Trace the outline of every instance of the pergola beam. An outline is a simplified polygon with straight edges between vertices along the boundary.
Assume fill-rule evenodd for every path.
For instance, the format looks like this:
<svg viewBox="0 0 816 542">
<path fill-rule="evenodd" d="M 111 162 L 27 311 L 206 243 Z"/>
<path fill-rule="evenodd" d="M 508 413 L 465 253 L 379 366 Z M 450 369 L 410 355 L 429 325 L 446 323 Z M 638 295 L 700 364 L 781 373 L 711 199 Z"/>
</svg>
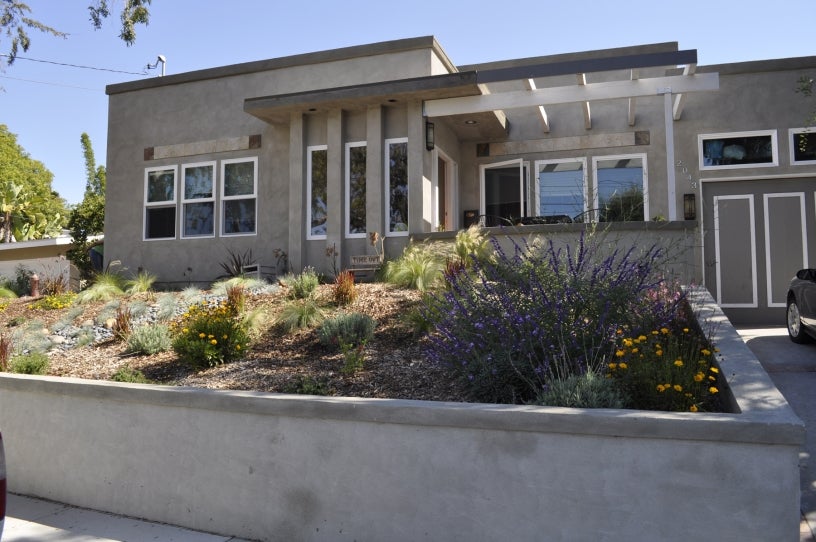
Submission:
<svg viewBox="0 0 816 542">
<path fill-rule="evenodd" d="M 674 96 L 673 112 L 672 116 L 673 120 L 679 120 L 682 114 L 683 109 L 685 102 L 685 94 L 679 93 Z M 696 63 L 685 65 L 683 74 L 686 76 L 693 75 L 696 70 Z"/>
<path fill-rule="evenodd" d="M 636 121 L 636 98 L 630 97 L 628 101 L 628 122 L 629 126 L 634 126 Z M 630 73 L 630 80 L 633 81 L 637 80 L 639 77 L 639 70 L 633 68 Z"/>
<path fill-rule="evenodd" d="M 545 108 L 539 104 L 538 108 L 539 118 L 541 122 L 544 133 L 549 133 L 550 129 L 547 114 Z M 535 81 L 531 78 L 525 79 L 525 85 L 528 90 L 536 90 L 536 86 Z"/>
<path fill-rule="evenodd" d="M 425 115 L 431 117 L 454 115 L 568 103 L 575 103 L 599 100 L 634 98 L 664 94 L 667 88 L 673 94 L 715 90 L 719 89 L 719 75 L 715 72 L 701 74 L 669 76 L 644 79 L 596 83 L 520 91 L 513 91 L 487 95 L 428 100 L 424 102 Z"/>
<path fill-rule="evenodd" d="M 586 130 L 590 130 L 592 127 L 591 114 L 589 101 L 583 101 L 582 104 L 582 110 L 584 118 L 584 126 Z M 577 83 L 579 87 L 583 87 L 587 85 L 586 80 L 586 74 L 582 73 L 577 75 Z"/>
</svg>

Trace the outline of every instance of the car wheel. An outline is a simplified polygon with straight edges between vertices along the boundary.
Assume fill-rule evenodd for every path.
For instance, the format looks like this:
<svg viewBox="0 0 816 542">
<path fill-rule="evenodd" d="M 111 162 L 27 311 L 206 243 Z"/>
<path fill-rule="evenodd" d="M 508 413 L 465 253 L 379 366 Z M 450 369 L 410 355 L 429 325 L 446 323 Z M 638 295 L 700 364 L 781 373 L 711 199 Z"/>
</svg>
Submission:
<svg viewBox="0 0 816 542">
<path fill-rule="evenodd" d="M 795 298 L 788 299 L 786 315 L 787 329 L 790 340 L 796 343 L 801 344 L 809 342 L 810 338 L 804 330 L 802 326 L 800 312 Z"/>
</svg>

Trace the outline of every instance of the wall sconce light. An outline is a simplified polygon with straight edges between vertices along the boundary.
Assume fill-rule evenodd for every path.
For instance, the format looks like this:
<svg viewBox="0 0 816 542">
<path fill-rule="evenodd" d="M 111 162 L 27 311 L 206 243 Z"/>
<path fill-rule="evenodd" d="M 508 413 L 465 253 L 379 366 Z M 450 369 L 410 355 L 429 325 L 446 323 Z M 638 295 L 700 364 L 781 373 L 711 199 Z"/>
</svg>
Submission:
<svg viewBox="0 0 816 542">
<path fill-rule="evenodd" d="M 684 219 L 687 220 L 696 220 L 696 196 L 692 193 L 688 194 L 684 194 L 683 197 Z"/>
<path fill-rule="evenodd" d="M 431 121 L 426 121 L 425 126 L 425 130 L 426 150 L 430 151 L 434 150 L 435 146 L 435 136 L 434 125 Z"/>
</svg>

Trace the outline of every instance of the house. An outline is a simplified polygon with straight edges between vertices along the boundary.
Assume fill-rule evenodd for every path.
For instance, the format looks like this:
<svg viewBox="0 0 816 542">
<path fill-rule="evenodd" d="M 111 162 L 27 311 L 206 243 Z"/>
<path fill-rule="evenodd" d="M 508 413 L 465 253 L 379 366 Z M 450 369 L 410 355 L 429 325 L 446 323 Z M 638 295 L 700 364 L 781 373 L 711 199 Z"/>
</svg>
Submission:
<svg viewBox="0 0 816 542">
<path fill-rule="evenodd" d="M 333 254 L 341 268 L 350 266 L 352 256 L 375 253 L 367 235 L 376 232 L 383 237 L 386 256 L 397 257 L 410 239 L 450 238 L 455 230 L 480 221 L 498 237 L 536 232 L 555 237 L 576 233 L 598 222 L 631 244 L 650 239 L 682 245 L 675 273 L 684 281 L 704 283 L 735 322 L 783 322 L 786 285 L 796 269 L 811 265 L 816 241 L 816 145 L 807 135 L 808 101 L 794 91 L 798 78 L 816 71 L 816 57 L 698 67 L 696 50 L 682 50 L 672 42 L 456 67 L 433 37 L 419 37 L 227 66 L 107 86 L 109 119 L 107 169 L 106 260 L 118 260 L 129 269 L 146 268 L 168 286 L 211 282 L 223 272 L 219 264 L 235 255 L 249 255 L 266 275 L 310 266 L 330 272 Z"/>
<path fill-rule="evenodd" d="M 41 281 L 62 281 L 66 287 L 78 285 L 79 275 L 77 270 L 66 257 L 68 251 L 72 244 L 72 237 L 64 231 L 61 235 L 51 238 L 5 243 L 0 243 L 0 277 L 11 282 L 15 282 L 21 273 L 30 274 L 37 274 Z"/>
</svg>

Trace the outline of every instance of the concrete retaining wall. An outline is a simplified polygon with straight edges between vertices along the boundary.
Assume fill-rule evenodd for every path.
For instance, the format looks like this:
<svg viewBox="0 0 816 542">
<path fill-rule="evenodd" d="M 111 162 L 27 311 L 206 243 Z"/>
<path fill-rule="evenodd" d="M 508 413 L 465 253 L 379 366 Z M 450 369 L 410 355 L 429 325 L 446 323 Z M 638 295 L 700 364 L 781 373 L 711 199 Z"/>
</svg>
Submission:
<svg viewBox="0 0 816 542">
<path fill-rule="evenodd" d="M 799 524 L 799 456 L 805 429 L 717 307 L 708 304 L 703 314 L 712 323 L 739 414 L 691 414 L 315 397 L 192 389 L 13 375 L 0 375 L 0 422 L 6 447 L 9 491 L 223 534 L 263 540 L 463 540 L 797 540 Z M 699 302 L 711 299 L 700 291 L 691 293 Z"/>
</svg>

